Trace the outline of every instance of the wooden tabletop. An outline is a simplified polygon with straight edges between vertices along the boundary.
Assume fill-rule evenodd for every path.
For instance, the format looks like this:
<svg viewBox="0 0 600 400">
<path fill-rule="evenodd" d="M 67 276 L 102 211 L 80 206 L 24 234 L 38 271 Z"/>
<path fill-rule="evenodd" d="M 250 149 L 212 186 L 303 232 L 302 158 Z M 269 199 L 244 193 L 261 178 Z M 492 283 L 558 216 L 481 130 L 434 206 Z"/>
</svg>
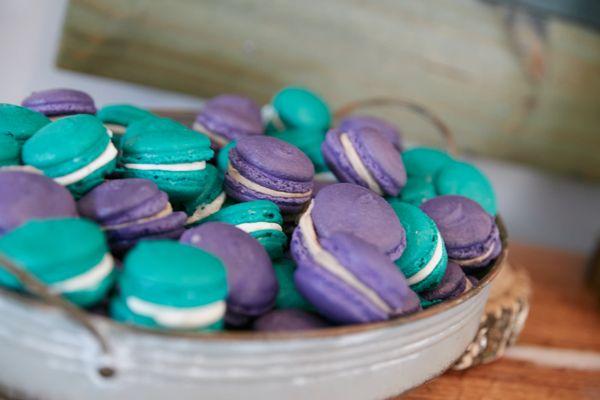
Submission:
<svg viewBox="0 0 600 400">
<path fill-rule="evenodd" d="M 516 346 L 510 349 L 501 360 L 460 372 L 452 371 L 398 398 L 405 400 L 502 399 L 600 399 L 600 312 L 598 295 L 585 285 L 585 257 L 545 248 L 510 243 L 509 255 L 511 263 L 525 268 L 530 274 L 533 286 L 530 315 Z"/>
</svg>

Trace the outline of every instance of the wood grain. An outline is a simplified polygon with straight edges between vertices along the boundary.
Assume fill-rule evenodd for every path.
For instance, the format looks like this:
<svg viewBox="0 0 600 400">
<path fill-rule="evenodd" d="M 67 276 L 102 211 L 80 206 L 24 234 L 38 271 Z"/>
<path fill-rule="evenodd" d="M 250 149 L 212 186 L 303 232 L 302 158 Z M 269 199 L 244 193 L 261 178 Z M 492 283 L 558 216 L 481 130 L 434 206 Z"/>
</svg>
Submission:
<svg viewBox="0 0 600 400">
<path fill-rule="evenodd" d="M 321 92 L 336 108 L 346 102 L 367 96 L 388 95 L 414 100 L 436 111 L 453 129 L 462 150 L 525 162 L 556 171 L 600 179 L 600 159 L 596 153 L 600 140 L 597 128 L 600 124 L 600 34 L 557 19 L 549 19 L 544 56 L 545 73 L 539 85 L 533 88 L 511 47 L 506 29 L 504 9 L 473 0 L 394 1 L 321 0 L 262 2 L 258 0 L 200 1 L 70 0 L 58 62 L 61 67 L 188 93 L 203 97 L 231 91 L 245 93 L 265 103 L 281 86 L 292 84 L 305 85 Z M 384 114 L 399 122 L 408 139 L 429 144 L 438 140 L 433 129 L 414 116 L 390 110 Z"/>
</svg>

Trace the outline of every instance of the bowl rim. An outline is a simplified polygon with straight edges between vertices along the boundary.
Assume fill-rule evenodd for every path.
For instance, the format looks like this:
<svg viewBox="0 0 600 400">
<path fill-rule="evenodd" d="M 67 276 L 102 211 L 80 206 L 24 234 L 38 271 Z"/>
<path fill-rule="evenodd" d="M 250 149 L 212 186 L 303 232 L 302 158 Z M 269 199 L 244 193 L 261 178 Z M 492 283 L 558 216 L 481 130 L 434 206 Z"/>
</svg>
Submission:
<svg viewBox="0 0 600 400">
<path fill-rule="evenodd" d="M 182 338 L 190 340 L 226 342 L 231 341 L 253 342 L 262 341 L 287 341 L 303 339 L 320 339 L 335 338 L 355 334 L 367 333 L 400 326 L 423 320 L 445 312 L 462 304 L 481 293 L 496 277 L 505 263 L 508 250 L 507 245 L 507 232 L 502 219 L 498 214 L 496 221 L 500 232 L 502 251 L 476 286 L 456 298 L 439 303 L 416 313 L 384 321 L 361 324 L 328 327 L 319 329 L 300 331 L 286 331 L 274 332 L 236 331 L 193 332 L 162 330 L 155 329 L 117 322 L 107 316 L 86 312 L 88 320 L 94 325 L 103 324 L 115 329 L 132 333 L 147 334 L 153 336 L 167 338 Z M 16 292 L 0 286 L 0 295 L 9 297 L 22 303 L 33 306 L 39 309 L 52 309 L 63 311 L 60 307 L 46 303 L 42 300 L 26 294 Z M 76 320 L 75 324 L 82 324 Z"/>
</svg>

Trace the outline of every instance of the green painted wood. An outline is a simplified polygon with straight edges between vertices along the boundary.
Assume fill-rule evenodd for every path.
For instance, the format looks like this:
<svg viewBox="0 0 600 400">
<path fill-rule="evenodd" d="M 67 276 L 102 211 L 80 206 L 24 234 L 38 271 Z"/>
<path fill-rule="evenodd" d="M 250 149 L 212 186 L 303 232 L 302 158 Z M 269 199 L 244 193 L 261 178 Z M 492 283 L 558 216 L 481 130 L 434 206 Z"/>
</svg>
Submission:
<svg viewBox="0 0 600 400">
<path fill-rule="evenodd" d="M 318 0 L 264 2 L 257 0 L 218 1 L 154 0 L 72 0 L 69 5 L 58 62 L 61 67 L 207 97 L 224 92 L 242 92 L 264 102 L 282 86 L 292 84 L 306 85 L 322 93 L 334 107 L 361 97 L 383 95 L 407 98 L 424 104 L 442 117 L 455 133 L 460 148 L 465 151 L 528 163 L 550 170 L 600 180 L 600 34 L 554 18 L 546 26 L 545 74 L 536 87 L 532 85 L 510 45 L 503 9 L 473 0 L 394 1 Z M 387 110 L 382 114 L 399 122 L 409 140 L 428 144 L 436 142 L 435 130 L 414 116 L 395 110 Z"/>
</svg>

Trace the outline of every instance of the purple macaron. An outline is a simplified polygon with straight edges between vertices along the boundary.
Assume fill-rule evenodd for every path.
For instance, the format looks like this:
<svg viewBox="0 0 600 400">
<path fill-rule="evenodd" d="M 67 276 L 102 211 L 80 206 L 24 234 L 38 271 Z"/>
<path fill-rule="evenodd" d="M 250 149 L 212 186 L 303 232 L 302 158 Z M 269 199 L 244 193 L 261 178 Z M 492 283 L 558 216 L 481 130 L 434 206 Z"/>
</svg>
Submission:
<svg viewBox="0 0 600 400">
<path fill-rule="evenodd" d="M 371 244 L 349 233 L 338 232 L 326 238 L 317 238 L 310 216 L 307 211 L 302 217 L 299 226 L 295 231 L 292 239 L 291 248 L 292 255 L 298 266 L 294 276 L 297 289 L 316 309 L 320 314 L 337 323 L 348 324 L 382 321 L 416 312 L 421 309 L 419 297 L 410 289 L 404 276 L 390 259 Z"/>
<path fill-rule="evenodd" d="M 253 324 L 254 331 L 269 332 L 296 331 L 319 329 L 331 326 L 327 321 L 317 315 L 298 309 L 284 309 L 280 310 L 274 310 L 258 318 Z"/>
<path fill-rule="evenodd" d="M 380 195 L 397 196 L 406 183 L 407 177 L 403 162 L 397 150 L 387 138 L 377 130 L 370 127 L 346 129 L 336 128 L 329 130 L 322 145 L 322 152 L 325 161 L 339 181 L 358 184 L 371 190 Z"/>
<path fill-rule="evenodd" d="M 397 260 L 402 254 L 406 246 L 406 236 L 405 231 L 392 207 L 381 197 L 369 190 L 357 185 L 345 183 L 337 183 L 322 188 L 312 202 L 307 212 L 313 222 L 318 238 L 327 238 L 338 232 L 351 233 L 376 247 L 381 252 L 386 255 L 393 261 Z"/>
<path fill-rule="evenodd" d="M 64 187 L 58 184 L 52 179 L 38 173 L 21 170 L 6 170 L 0 170 L 0 236 L 32 219 L 39 219 L 69 217 L 77 217 L 76 203 L 68 190 Z"/>
<path fill-rule="evenodd" d="M 420 293 L 423 306 L 426 307 L 440 302 L 445 300 L 449 300 L 457 297 L 469 290 L 474 286 L 465 274 L 459 265 L 451 262 L 447 266 L 446 271 L 439 285 L 429 290 Z"/>
<path fill-rule="evenodd" d="M 227 310 L 225 320 L 228 325 L 235 327 L 241 327 L 246 325 L 254 319 L 264 314 L 274 307 L 275 302 L 279 287 L 271 261 L 264 247 L 255 239 L 247 233 L 232 225 L 216 222 L 208 222 L 186 231 L 181 238 L 182 243 L 192 245 L 215 255 L 221 259 L 226 266 L 229 291 L 227 302 Z"/>
<path fill-rule="evenodd" d="M 92 190 L 79 200 L 78 208 L 81 215 L 95 221 L 101 225 L 107 236 L 112 250 L 117 254 L 121 254 L 132 247 L 141 239 L 158 239 L 165 238 L 178 239 L 183 232 L 187 216 L 184 212 L 173 212 L 166 193 L 159 190 L 154 182 L 143 179 L 122 179 L 106 181 Z"/>
<path fill-rule="evenodd" d="M 230 150 L 229 157 L 229 164 L 225 177 L 225 189 L 228 196 L 239 201 L 248 201 L 262 199 L 270 200 L 277 204 L 284 214 L 294 214 L 300 212 L 311 198 L 313 188 L 314 168 L 309 158 L 295 146 L 275 138 L 261 135 L 240 137 L 235 147 Z"/>
<path fill-rule="evenodd" d="M 236 140 L 244 136 L 263 134 L 263 127 L 260 108 L 254 101 L 245 97 L 233 94 L 225 94 L 216 97 L 206 102 L 197 117 L 193 126 L 194 130 L 198 131 L 208 136 L 211 140 L 213 147 L 218 148 L 224 147 L 231 141 Z"/>
<path fill-rule="evenodd" d="M 488 214 L 479 204 L 463 196 L 446 195 L 431 199 L 422 204 L 421 208 L 428 216 L 432 218 L 438 227 L 446 245 L 449 260 L 458 264 L 462 267 L 470 270 L 485 267 L 500 254 L 502 247 L 498 228 L 493 217 Z"/>
<path fill-rule="evenodd" d="M 34 92 L 22 102 L 23 106 L 46 115 L 52 119 L 75 114 L 95 114 L 97 110 L 94 101 L 90 95 L 79 90 L 58 88 L 60 89 L 51 89 L 42 91 Z"/>
<path fill-rule="evenodd" d="M 381 118 L 365 115 L 352 115 L 342 119 L 339 124 L 339 129 L 344 131 L 356 129 L 369 128 L 376 130 L 388 139 L 400 153 L 403 149 L 402 138 L 400 131 L 391 123 Z"/>
</svg>

